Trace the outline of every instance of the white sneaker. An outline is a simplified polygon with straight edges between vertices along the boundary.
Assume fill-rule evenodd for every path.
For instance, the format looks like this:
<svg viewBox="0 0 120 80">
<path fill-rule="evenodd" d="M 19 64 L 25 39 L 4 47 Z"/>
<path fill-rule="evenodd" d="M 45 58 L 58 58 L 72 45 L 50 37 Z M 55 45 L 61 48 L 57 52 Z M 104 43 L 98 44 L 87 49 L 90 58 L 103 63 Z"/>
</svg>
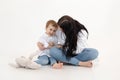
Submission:
<svg viewBox="0 0 120 80">
<path fill-rule="evenodd" d="M 16 62 L 18 66 L 24 68 L 29 60 L 23 56 L 20 57 L 15 59 Z"/>
<path fill-rule="evenodd" d="M 42 66 L 41 65 L 36 63 L 29 59 L 23 56 L 22 56 L 18 58 L 15 59 L 17 60 L 15 60 L 18 66 L 22 68 L 34 69 L 38 69 Z"/>
<path fill-rule="evenodd" d="M 41 65 L 36 63 L 37 62 L 29 61 L 25 67 L 29 69 L 38 69 L 42 66 Z"/>
</svg>

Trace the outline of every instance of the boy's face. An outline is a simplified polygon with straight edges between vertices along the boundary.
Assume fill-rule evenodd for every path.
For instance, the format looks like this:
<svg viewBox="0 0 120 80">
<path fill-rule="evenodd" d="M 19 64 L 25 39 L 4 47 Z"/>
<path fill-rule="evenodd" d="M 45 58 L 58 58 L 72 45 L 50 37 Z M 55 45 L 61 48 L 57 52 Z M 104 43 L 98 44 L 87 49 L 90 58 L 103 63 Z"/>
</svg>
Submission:
<svg viewBox="0 0 120 80">
<path fill-rule="evenodd" d="M 50 36 L 54 35 L 56 33 L 57 29 L 58 28 L 56 28 L 50 24 L 50 26 L 49 24 L 47 28 L 46 29 L 46 33 Z"/>
</svg>

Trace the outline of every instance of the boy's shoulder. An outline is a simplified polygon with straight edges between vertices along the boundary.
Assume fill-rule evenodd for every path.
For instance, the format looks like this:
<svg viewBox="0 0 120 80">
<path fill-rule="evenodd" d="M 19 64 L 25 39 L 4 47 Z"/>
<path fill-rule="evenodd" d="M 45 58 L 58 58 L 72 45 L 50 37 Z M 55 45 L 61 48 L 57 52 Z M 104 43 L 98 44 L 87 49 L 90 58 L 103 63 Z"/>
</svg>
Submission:
<svg viewBox="0 0 120 80">
<path fill-rule="evenodd" d="M 39 40 L 41 38 L 45 38 L 46 36 L 46 34 L 45 33 L 41 33 L 39 37 Z"/>
<path fill-rule="evenodd" d="M 48 35 L 44 32 L 45 33 L 41 33 L 40 36 L 41 37 L 47 36 Z"/>
</svg>

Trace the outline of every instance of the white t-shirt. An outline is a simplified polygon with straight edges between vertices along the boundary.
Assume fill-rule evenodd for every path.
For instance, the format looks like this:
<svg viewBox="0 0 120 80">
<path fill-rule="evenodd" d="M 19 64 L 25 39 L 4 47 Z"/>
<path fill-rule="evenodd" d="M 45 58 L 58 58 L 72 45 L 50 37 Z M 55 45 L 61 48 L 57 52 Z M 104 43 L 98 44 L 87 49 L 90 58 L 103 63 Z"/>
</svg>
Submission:
<svg viewBox="0 0 120 80">
<path fill-rule="evenodd" d="M 82 34 L 80 31 L 78 34 L 77 46 L 76 50 L 76 54 L 79 54 L 83 49 L 88 47 L 87 42 L 87 35 L 86 31 L 82 30 Z M 63 45 L 65 43 L 65 39 L 66 37 L 64 33 L 60 30 L 57 30 L 56 34 L 58 39 L 58 43 Z"/>
<path fill-rule="evenodd" d="M 88 48 L 87 39 L 87 34 L 85 30 L 82 30 L 82 34 L 81 32 L 78 33 L 78 37 L 77 44 L 76 54 L 79 54 L 81 52 L 83 52 L 81 51 L 85 48 Z"/>
<path fill-rule="evenodd" d="M 50 42 L 54 42 L 55 46 L 56 45 L 58 44 L 58 40 L 56 35 L 50 36 L 45 33 L 43 33 L 40 37 L 38 41 L 39 42 L 41 42 L 44 46 L 45 47 L 47 48 L 49 45 L 48 43 Z M 46 55 L 49 57 L 50 57 L 49 53 L 49 49 L 44 49 L 46 50 L 41 50 L 43 51 L 39 50 L 39 56 Z"/>
<path fill-rule="evenodd" d="M 63 44 L 65 43 L 65 39 L 66 37 L 64 33 L 60 30 L 59 29 L 56 31 L 56 35 L 58 39 L 58 44 L 64 45 Z"/>
</svg>

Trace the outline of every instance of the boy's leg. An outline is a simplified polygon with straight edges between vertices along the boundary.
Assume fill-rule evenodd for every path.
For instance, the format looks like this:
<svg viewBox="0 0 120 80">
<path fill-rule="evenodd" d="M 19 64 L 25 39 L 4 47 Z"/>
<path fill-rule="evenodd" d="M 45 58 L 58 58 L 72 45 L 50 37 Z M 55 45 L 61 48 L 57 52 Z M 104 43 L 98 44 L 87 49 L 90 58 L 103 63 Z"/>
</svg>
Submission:
<svg viewBox="0 0 120 80">
<path fill-rule="evenodd" d="M 52 57 L 49 57 L 49 61 L 50 65 L 52 65 L 58 62 Z"/>
<path fill-rule="evenodd" d="M 38 60 L 34 61 L 38 64 L 45 65 L 49 64 L 49 57 L 46 55 L 42 55 L 44 56 L 40 56 L 39 55 Z"/>
<path fill-rule="evenodd" d="M 18 58 L 15 59 L 17 60 L 15 60 L 19 67 L 24 68 L 34 69 L 38 69 L 42 66 L 40 65 L 35 62 L 34 62 L 27 58 L 23 56 L 22 56 Z"/>
<path fill-rule="evenodd" d="M 55 69 L 61 69 L 63 67 L 63 63 L 59 62 L 56 61 L 53 57 L 49 57 L 50 65 Z"/>
</svg>

